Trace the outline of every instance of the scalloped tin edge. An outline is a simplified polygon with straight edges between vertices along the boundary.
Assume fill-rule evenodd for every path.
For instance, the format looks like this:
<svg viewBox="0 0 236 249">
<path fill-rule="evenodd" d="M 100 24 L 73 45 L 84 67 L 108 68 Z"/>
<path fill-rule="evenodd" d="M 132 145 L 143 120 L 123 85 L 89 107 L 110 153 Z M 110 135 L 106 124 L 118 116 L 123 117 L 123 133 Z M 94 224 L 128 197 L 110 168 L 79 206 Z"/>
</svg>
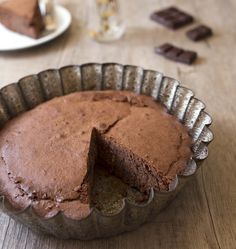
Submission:
<svg viewBox="0 0 236 249">
<path fill-rule="evenodd" d="M 71 65 L 56 69 L 45 70 L 39 73 L 23 77 L 16 83 L 10 84 L 4 87 L 0 91 L 1 100 L 0 105 L 0 124 L 5 123 L 10 118 L 14 116 L 54 97 L 68 94 L 75 91 L 94 90 L 129 90 L 141 94 L 149 95 L 164 105 L 169 113 L 176 116 L 188 129 L 192 138 L 195 133 L 194 128 L 199 120 L 199 116 L 203 113 L 210 117 L 204 110 L 205 106 L 201 101 L 195 98 L 193 93 L 190 89 L 181 86 L 179 82 L 172 78 L 163 76 L 163 74 L 157 71 L 145 69 L 131 65 L 123 65 L 115 63 L 88 63 L 80 65 Z M 209 128 L 211 122 L 211 118 L 207 119 L 207 123 L 205 119 L 198 124 L 199 133 L 193 146 L 194 154 L 190 160 L 186 169 L 182 174 L 178 175 L 174 181 L 170 183 L 169 191 L 163 192 L 151 189 L 148 201 L 143 204 L 137 204 L 130 202 L 124 197 L 122 208 L 113 214 L 106 215 L 95 208 L 91 208 L 91 212 L 87 217 L 80 220 L 74 220 L 65 216 L 62 212 L 57 213 L 49 218 L 39 217 L 34 211 L 30 204 L 26 209 L 16 212 L 9 202 L 4 196 L 0 196 L 0 208 L 9 215 L 36 230 L 40 230 L 54 235 L 63 238 L 91 239 L 113 235 L 126 231 L 132 230 L 148 220 L 154 214 L 159 212 L 179 191 L 184 185 L 187 180 L 196 173 L 199 162 L 208 157 L 207 145 L 213 140 L 213 134 Z M 55 229 L 55 225 L 59 222 L 60 228 Z M 86 87 L 83 81 L 89 84 Z M 31 82 L 30 90 L 27 88 Z M 177 92 L 183 94 L 182 98 Z"/>
</svg>

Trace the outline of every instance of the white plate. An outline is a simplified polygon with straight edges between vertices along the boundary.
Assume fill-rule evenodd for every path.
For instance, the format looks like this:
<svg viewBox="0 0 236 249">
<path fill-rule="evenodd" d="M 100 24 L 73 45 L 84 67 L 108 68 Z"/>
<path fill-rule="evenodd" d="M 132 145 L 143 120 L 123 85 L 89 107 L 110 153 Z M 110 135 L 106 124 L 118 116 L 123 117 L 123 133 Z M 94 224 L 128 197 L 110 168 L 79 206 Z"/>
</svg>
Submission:
<svg viewBox="0 0 236 249">
<path fill-rule="evenodd" d="M 40 38 L 38 39 L 33 39 L 29 37 L 11 31 L 6 28 L 2 25 L 0 23 L 0 51 L 7 51 L 24 49 L 40 45 L 41 44 L 45 43 L 54 39 L 59 36 L 67 30 L 71 23 L 71 15 L 69 11 L 63 7 L 56 4 L 55 9 L 55 14 L 57 26 L 57 28 L 53 31 L 44 35 Z"/>
</svg>

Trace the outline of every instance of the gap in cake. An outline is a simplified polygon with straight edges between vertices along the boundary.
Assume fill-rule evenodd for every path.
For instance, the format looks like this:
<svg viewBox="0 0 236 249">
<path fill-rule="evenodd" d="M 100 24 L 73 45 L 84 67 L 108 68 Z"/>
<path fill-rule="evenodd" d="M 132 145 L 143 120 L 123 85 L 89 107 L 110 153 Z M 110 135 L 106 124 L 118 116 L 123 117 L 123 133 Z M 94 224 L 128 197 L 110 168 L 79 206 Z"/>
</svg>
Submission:
<svg viewBox="0 0 236 249">
<path fill-rule="evenodd" d="M 169 179 L 154 170 L 149 163 L 142 158 L 136 155 L 130 150 L 113 139 L 106 135 L 106 133 L 100 133 L 98 130 L 94 129 L 96 136 L 96 156 L 93 172 L 92 190 L 90 200 L 91 207 L 95 207 L 102 212 L 106 214 L 112 214 L 117 212 L 122 209 L 123 203 L 123 199 L 125 198 L 134 204 L 143 204 L 148 201 L 149 197 L 150 189 L 153 188 L 157 190 L 168 191 L 172 179 Z"/>
<path fill-rule="evenodd" d="M 107 150 L 107 145 L 109 148 L 109 142 L 101 142 L 102 135 L 95 127 L 92 131 L 88 156 L 88 173 L 85 179 L 85 188 L 83 188 L 84 183 L 79 190 L 81 194 L 87 196 L 84 200 L 80 198 L 81 201 L 87 200 L 91 207 L 95 207 L 96 208 L 103 213 L 107 215 L 111 215 L 117 212 L 122 209 L 125 197 L 129 202 L 139 204 L 143 203 L 147 201 L 149 196 L 149 190 L 141 192 L 135 185 L 131 185 L 131 183 L 121 176 L 123 175 L 116 173 L 120 170 L 111 170 L 113 164 L 115 163 L 111 160 L 111 155 L 108 156 L 106 152 Z M 120 151 L 112 151 L 115 153 L 122 153 L 121 149 Z M 126 173 L 125 167 L 126 165 L 121 167 Z M 85 192 L 82 190 L 85 189 Z"/>
<path fill-rule="evenodd" d="M 145 203 L 148 199 L 148 193 L 142 193 L 137 189 L 127 184 L 120 178 L 111 173 L 101 164 L 96 164 L 94 171 L 94 175 L 93 188 L 91 199 L 91 206 L 96 208 L 103 213 L 107 215 L 111 215 L 121 210 L 123 206 L 123 201 L 125 197 L 129 202 L 139 204 Z"/>
</svg>

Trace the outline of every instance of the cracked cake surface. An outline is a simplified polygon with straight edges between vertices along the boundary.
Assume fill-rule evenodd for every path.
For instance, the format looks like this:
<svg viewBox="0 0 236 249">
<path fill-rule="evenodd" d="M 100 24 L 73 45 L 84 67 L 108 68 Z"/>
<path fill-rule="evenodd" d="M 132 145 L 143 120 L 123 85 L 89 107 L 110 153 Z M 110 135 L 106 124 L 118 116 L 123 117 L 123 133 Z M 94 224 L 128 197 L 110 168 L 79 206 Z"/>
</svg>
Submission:
<svg viewBox="0 0 236 249">
<path fill-rule="evenodd" d="M 93 187 L 93 169 L 96 165 L 96 161 L 104 163 L 106 169 L 118 176 L 127 184 L 138 189 L 142 192 L 147 192 L 151 186 L 159 190 L 167 190 L 170 182 L 185 169 L 187 163 L 191 156 L 191 139 L 183 125 L 174 117 L 168 114 L 163 106 L 154 101 L 149 97 L 123 91 L 91 91 L 86 92 L 79 92 L 53 99 L 38 106 L 32 110 L 28 111 L 9 121 L 0 132 L 0 194 L 4 194 L 16 208 L 22 209 L 31 204 L 39 215 L 49 217 L 62 210 L 67 216 L 74 218 L 86 217 L 90 212 L 90 194 Z"/>
</svg>

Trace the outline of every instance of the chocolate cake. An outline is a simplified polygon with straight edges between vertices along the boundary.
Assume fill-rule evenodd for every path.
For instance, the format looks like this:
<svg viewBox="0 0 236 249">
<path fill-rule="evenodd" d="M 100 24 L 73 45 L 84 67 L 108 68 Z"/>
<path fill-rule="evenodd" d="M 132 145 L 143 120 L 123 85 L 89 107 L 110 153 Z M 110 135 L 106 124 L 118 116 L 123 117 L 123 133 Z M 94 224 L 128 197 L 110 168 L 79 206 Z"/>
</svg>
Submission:
<svg viewBox="0 0 236 249">
<path fill-rule="evenodd" d="M 44 25 L 43 18 L 40 11 L 39 7 L 38 0 L 9 0 L 0 4 L 0 22 L 6 27 L 11 30 L 30 37 L 34 38 L 38 38 L 44 28 Z"/>
<path fill-rule="evenodd" d="M 55 98 L 38 106 L 32 110 L 24 113 L 8 122 L 0 132 L 0 194 L 4 194 L 15 208 L 22 209 L 31 204 L 39 215 L 49 217 L 62 210 L 67 216 L 78 219 L 87 216 L 90 212 L 90 207 L 95 203 L 90 192 L 97 186 L 93 182 L 95 168 L 99 165 L 103 165 L 103 169 L 109 173 L 119 178 L 126 184 L 146 194 L 152 188 L 163 191 L 167 191 L 171 182 L 184 170 L 188 161 L 191 157 L 191 139 L 183 125 L 173 116 L 169 115 L 164 107 L 156 102 L 152 98 L 145 96 L 123 91 L 90 91 L 74 93 L 66 96 Z"/>
</svg>

